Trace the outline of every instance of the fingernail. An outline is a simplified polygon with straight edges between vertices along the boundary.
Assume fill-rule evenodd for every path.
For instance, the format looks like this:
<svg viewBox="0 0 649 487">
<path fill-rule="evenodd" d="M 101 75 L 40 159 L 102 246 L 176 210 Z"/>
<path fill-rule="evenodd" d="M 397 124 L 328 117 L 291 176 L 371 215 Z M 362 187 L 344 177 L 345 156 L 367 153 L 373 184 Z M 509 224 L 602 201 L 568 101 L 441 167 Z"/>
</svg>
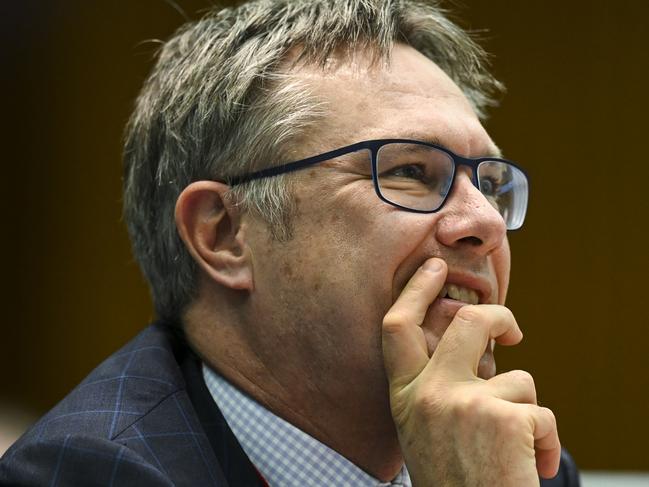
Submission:
<svg viewBox="0 0 649 487">
<path fill-rule="evenodd" d="M 440 271 L 442 267 L 441 260 L 436 258 L 433 258 L 428 260 L 423 264 L 422 268 L 425 270 L 429 271 L 436 272 Z"/>
</svg>

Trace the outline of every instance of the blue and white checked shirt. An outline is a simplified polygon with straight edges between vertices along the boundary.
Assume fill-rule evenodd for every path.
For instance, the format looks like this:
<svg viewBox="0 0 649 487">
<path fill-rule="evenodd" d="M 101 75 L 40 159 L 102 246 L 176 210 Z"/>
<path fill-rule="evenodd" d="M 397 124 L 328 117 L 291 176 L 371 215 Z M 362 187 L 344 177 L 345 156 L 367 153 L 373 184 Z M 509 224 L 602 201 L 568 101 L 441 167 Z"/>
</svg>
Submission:
<svg viewBox="0 0 649 487">
<path fill-rule="evenodd" d="M 411 481 L 405 466 L 392 482 L 381 482 L 368 474 L 344 457 L 335 451 L 276 415 L 239 390 L 203 363 L 203 374 L 207 387 L 237 439 L 252 462 L 271 487 L 319 487 L 323 486 L 374 487 L 411 487 Z"/>
</svg>

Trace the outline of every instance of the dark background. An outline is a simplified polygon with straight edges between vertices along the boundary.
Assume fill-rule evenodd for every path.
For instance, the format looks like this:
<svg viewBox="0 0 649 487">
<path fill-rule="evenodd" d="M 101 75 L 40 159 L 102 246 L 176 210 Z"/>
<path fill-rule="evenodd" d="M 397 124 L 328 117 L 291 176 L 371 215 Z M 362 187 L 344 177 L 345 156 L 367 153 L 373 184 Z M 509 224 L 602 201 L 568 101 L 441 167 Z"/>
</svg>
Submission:
<svg viewBox="0 0 649 487">
<path fill-rule="evenodd" d="M 540 401 L 558 414 L 561 437 L 583 469 L 649 469 L 646 440 L 649 436 L 649 385 L 647 359 L 649 320 L 646 294 L 649 161 L 646 156 L 649 71 L 646 32 L 649 2 L 573 0 L 491 1 L 465 0 L 456 12 L 464 27 L 488 30 L 483 43 L 492 54 L 495 74 L 507 84 L 509 92 L 486 126 L 508 157 L 528 167 L 532 180 L 532 201 L 525 229 L 511 235 L 514 265 L 509 303 L 524 330 L 526 339 L 519 347 L 499 350 L 500 369 L 523 368 L 535 374 Z M 162 0 L 30 1 L 4 1 L 0 7 L 2 58 L 2 148 L 3 276 L 4 320 L 0 341 L 1 401 L 38 415 L 52 406 L 99 362 L 138 331 L 153 317 L 148 291 L 133 260 L 121 215 L 121 133 L 137 92 L 151 64 L 155 44 L 145 40 L 167 38 L 184 20 L 175 7 Z M 190 18 L 209 5 L 208 0 L 176 0 Z"/>
</svg>

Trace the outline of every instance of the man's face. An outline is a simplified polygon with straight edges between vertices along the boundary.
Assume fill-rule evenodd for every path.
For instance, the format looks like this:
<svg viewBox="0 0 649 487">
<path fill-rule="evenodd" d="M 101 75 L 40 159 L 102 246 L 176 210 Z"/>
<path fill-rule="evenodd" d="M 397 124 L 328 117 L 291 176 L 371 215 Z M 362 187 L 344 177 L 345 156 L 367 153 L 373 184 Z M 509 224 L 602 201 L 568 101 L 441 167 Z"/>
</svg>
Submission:
<svg viewBox="0 0 649 487">
<path fill-rule="evenodd" d="M 477 291 L 482 303 L 504 303 L 509 278 L 510 256 L 503 219 L 472 184 L 466 168 L 461 169 L 443 209 L 431 215 L 402 211 L 379 200 L 372 185 L 369 157 L 361 152 L 296 173 L 297 214 L 293 222 L 295 236 L 288 242 L 273 241 L 260 223 L 249 220 L 255 280 L 254 303 L 266 318 L 256 331 L 257 353 L 274 365 L 278 377 L 295 377 L 295 385 L 316 393 L 320 401 L 329 399 L 332 407 L 348 407 L 368 408 L 368 404 L 386 405 L 387 393 L 381 351 L 381 323 L 384 316 L 414 272 L 430 257 L 441 257 L 449 265 L 448 283 Z M 364 140 L 383 138 L 433 139 L 466 158 L 491 155 L 498 151 L 457 86 L 433 63 L 409 46 L 396 45 L 389 67 L 368 67 L 368 56 L 357 55 L 357 62 L 341 61 L 324 72 L 316 67 L 299 68 L 297 75 L 308 84 L 315 96 L 325 103 L 326 115 L 322 123 L 294 148 L 293 160 Z M 431 354 L 460 305 L 456 300 L 437 299 L 429 309 L 423 326 Z M 480 374 L 487 377 L 495 371 L 490 349 L 481 362 Z"/>
</svg>

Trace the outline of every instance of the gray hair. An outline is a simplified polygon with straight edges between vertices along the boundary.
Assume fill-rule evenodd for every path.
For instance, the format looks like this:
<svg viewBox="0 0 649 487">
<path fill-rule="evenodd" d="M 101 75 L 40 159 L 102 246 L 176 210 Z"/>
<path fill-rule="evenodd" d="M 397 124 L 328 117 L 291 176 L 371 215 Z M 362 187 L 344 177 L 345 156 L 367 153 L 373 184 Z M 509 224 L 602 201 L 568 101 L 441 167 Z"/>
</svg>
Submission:
<svg viewBox="0 0 649 487">
<path fill-rule="evenodd" d="M 323 66 L 336 48 L 370 49 L 378 59 L 388 62 L 394 41 L 407 43 L 435 62 L 462 89 L 479 116 L 484 117 L 486 107 L 492 105 L 503 86 L 486 71 L 487 55 L 467 33 L 450 21 L 436 2 L 425 3 L 411 0 L 255 0 L 234 8 L 214 9 L 200 20 L 183 25 L 160 49 L 156 63 L 144 85 L 126 129 L 124 157 L 124 213 L 136 257 L 150 285 L 157 314 L 164 319 L 178 319 L 196 294 L 196 265 L 177 233 L 174 218 L 176 199 L 186 186 L 197 180 L 220 180 L 286 161 L 288 142 L 296 139 L 323 114 L 323 109 L 283 64 L 290 50 L 299 49 L 298 61 Z M 293 204 L 288 176 L 277 176 L 235 186 L 230 193 L 234 201 L 266 222 L 277 240 L 290 239 Z"/>
</svg>

